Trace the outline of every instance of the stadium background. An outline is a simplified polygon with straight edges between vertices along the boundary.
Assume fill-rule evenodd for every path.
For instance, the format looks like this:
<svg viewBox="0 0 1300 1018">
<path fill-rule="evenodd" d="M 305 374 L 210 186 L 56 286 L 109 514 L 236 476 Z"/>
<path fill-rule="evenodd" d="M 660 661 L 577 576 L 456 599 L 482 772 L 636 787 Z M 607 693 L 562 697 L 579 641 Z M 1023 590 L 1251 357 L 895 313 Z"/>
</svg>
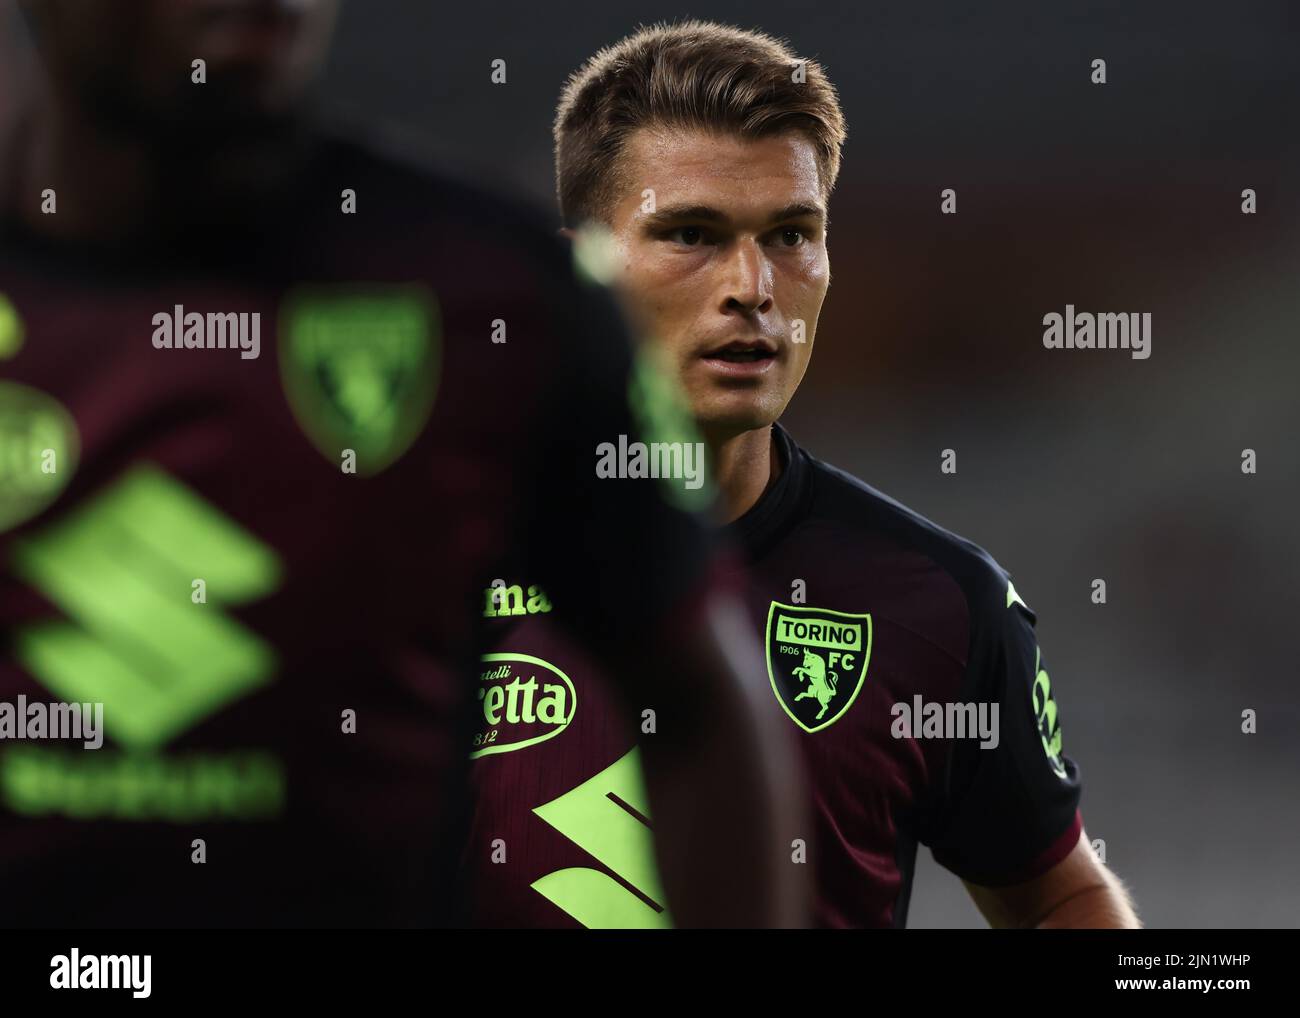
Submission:
<svg viewBox="0 0 1300 1018">
<path fill-rule="evenodd" d="M 785 421 L 806 447 L 993 552 L 1039 617 L 1038 632 L 1062 714 L 1065 750 L 1083 767 L 1085 821 L 1151 926 L 1296 926 L 1300 912 L 1294 857 L 1300 841 L 1300 700 L 1295 652 L 1300 418 L 1300 178 L 1296 131 L 1300 97 L 1300 9 L 1283 4 L 1005 4 L 974 10 L 961 3 L 632 3 L 620 0 L 543 5 L 522 0 L 469 4 L 357 0 L 345 4 L 323 88 L 330 106 L 409 138 L 452 164 L 553 206 L 549 123 L 563 78 L 591 53 L 641 23 L 692 15 L 768 30 L 824 64 L 841 95 L 850 131 L 829 234 L 833 276 L 811 369 Z M 1152 358 L 1134 361 L 1126 351 L 1045 351 L 1041 316 L 1071 303 L 1080 311 L 1152 312 Z M 984 925 L 960 885 L 920 850 L 910 918 L 912 927 Z M 957 189 L 958 215 L 939 215 L 939 191 Z M 1259 214 L 1241 215 L 1240 191 L 1257 190 Z M 1106 59 L 1108 84 L 1090 84 L 1090 62 Z M 957 450 L 957 474 L 939 473 L 942 449 Z M 1258 734 L 1241 734 L 1242 709 L 1258 711 Z M 1256 449 L 1259 474 L 1242 475 L 1241 451 Z M 507 60 L 507 84 L 489 82 L 491 60 Z M 1107 604 L 1090 602 L 1093 578 L 1107 581 Z"/>
</svg>

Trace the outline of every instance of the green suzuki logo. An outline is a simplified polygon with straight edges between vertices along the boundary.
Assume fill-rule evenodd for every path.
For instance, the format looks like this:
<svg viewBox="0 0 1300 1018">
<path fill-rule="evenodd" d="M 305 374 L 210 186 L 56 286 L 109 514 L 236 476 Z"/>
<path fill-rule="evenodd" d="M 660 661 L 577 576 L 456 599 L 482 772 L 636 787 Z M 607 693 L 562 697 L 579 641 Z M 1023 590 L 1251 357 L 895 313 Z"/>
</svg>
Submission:
<svg viewBox="0 0 1300 1018">
<path fill-rule="evenodd" d="M 104 702 L 104 727 L 110 736 L 128 750 L 153 750 L 232 701 L 271 681 L 277 663 L 268 644 L 221 613 L 220 605 L 247 602 L 267 595 L 279 584 L 280 564 L 274 553 L 185 486 L 151 465 L 140 465 L 99 496 L 54 525 L 14 545 L 11 562 L 15 573 L 59 607 L 70 620 L 30 625 L 15 634 L 14 653 L 23 667 L 65 702 Z M 203 579 L 210 604 L 191 603 L 193 580 Z"/>
<path fill-rule="evenodd" d="M 871 651 L 872 623 L 870 614 L 854 614 L 801 606 L 786 605 L 773 600 L 769 608 L 765 644 L 769 677 L 774 694 L 790 718 L 806 732 L 813 733 L 826 728 L 842 717 L 855 700 L 864 682 Z"/>
<path fill-rule="evenodd" d="M 535 808 L 533 812 L 640 892 L 638 896 L 603 871 L 577 866 L 547 874 L 530 886 L 584 926 L 603 929 L 669 928 L 671 923 L 654 858 L 648 802 L 641 773 L 638 751 L 634 749 L 597 775 L 551 802 Z"/>
</svg>

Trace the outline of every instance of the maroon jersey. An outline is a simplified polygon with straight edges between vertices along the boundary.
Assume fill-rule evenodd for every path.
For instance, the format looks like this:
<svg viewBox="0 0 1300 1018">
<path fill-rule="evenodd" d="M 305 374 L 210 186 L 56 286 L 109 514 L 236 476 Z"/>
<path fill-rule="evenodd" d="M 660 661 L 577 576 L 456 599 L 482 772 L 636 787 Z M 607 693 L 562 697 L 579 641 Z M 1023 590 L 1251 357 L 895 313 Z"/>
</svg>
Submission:
<svg viewBox="0 0 1300 1018">
<path fill-rule="evenodd" d="M 939 863 L 969 882 L 993 886 L 1029 880 L 1065 857 L 1081 832 L 1079 768 L 1063 753 L 1053 689 L 1033 631 L 1035 619 L 999 566 L 981 549 L 932 523 L 858 480 L 807 455 L 779 425 L 773 430 L 783 469 L 777 481 L 730 530 L 749 556 L 748 603 L 755 632 L 765 640 L 771 708 L 795 728 L 806 766 L 812 826 L 790 849 L 813 868 L 817 922 L 829 926 L 904 926 L 917 845 L 928 845 Z M 568 606 L 522 576 L 485 595 L 486 622 L 499 634 L 480 677 L 494 710 L 484 712 L 474 746 L 475 816 L 464 862 L 476 920 L 486 925 L 567 926 L 669 926 L 650 849 L 650 823 L 637 761 L 636 738 L 610 711 L 608 689 L 590 660 L 569 646 L 551 624 Z M 524 711 L 522 692 L 532 686 L 563 699 L 565 711 Z"/>
<path fill-rule="evenodd" d="M 635 431 L 627 405 L 631 352 L 609 299 L 576 280 L 562 244 L 525 212 L 339 142 L 316 144 L 290 189 L 233 222 L 198 223 L 150 249 L 96 252 L 56 247 L 7 226 L 0 244 L 0 864 L 5 889 L 0 921 L 16 925 L 413 924 L 448 920 L 448 883 L 463 839 L 461 798 L 480 590 L 517 557 L 568 606 L 574 624 L 609 641 L 648 632 L 678 596 L 697 589 L 705 568 L 703 532 L 650 484 L 595 482 L 595 446 Z M 103 718 L 98 737 L 69 738 L 72 707 Z M 618 589 L 622 600 L 587 598 L 589 591 Z M 624 584 L 629 561 L 642 582 Z"/>
</svg>

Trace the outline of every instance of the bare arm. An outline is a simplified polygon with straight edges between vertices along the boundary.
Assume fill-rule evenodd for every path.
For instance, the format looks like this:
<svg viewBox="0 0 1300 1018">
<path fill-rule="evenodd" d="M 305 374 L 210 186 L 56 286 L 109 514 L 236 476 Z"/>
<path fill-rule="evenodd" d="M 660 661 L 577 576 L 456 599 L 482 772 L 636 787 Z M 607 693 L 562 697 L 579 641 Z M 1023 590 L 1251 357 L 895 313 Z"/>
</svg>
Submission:
<svg viewBox="0 0 1300 1018">
<path fill-rule="evenodd" d="M 966 887 L 976 905 L 993 928 L 1105 928 L 1138 929 L 1141 925 L 1128 892 L 1118 878 L 1099 862 L 1092 850 L 1086 832 L 1081 832 L 1078 842 L 1061 862 L 1036 879 L 1009 887 L 989 888 L 967 883 Z"/>
</svg>

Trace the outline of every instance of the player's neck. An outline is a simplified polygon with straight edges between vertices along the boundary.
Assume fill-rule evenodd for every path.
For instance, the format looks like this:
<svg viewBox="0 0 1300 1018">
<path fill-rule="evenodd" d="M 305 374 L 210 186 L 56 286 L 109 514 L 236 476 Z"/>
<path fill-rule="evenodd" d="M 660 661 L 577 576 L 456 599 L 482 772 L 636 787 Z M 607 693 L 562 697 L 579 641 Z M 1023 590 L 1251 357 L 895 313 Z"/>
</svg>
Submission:
<svg viewBox="0 0 1300 1018">
<path fill-rule="evenodd" d="M 751 509 L 780 474 L 782 466 L 773 446 L 772 428 L 768 426 L 709 443 L 719 495 L 719 509 L 723 523 L 731 523 Z"/>
<path fill-rule="evenodd" d="M 144 148 L 109 136 L 95 129 L 74 104 L 57 103 L 44 94 L 16 128 L 6 182 L 6 204 L 10 213 L 35 234 L 56 239 L 93 243 L 114 241 L 139 232 L 152 217 L 149 202 L 154 183 Z"/>
<path fill-rule="evenodd" d="M 228 225 L 239 215 L 243 199 L 271 190 L 291 164 L 285 156 L 295 140 L 293 133 L 210 149 L 193 145 L 193 134 L 169 151 L 165 140 L 105 128 L 77 103 L 58 101 L 49 93 L 41 95 L 18 127 L 4 184 L 4 209 L 37 236 L 99 247 L 158 241 L 184 234 L 187 227 L 203 224 Z"/>
</svg>

